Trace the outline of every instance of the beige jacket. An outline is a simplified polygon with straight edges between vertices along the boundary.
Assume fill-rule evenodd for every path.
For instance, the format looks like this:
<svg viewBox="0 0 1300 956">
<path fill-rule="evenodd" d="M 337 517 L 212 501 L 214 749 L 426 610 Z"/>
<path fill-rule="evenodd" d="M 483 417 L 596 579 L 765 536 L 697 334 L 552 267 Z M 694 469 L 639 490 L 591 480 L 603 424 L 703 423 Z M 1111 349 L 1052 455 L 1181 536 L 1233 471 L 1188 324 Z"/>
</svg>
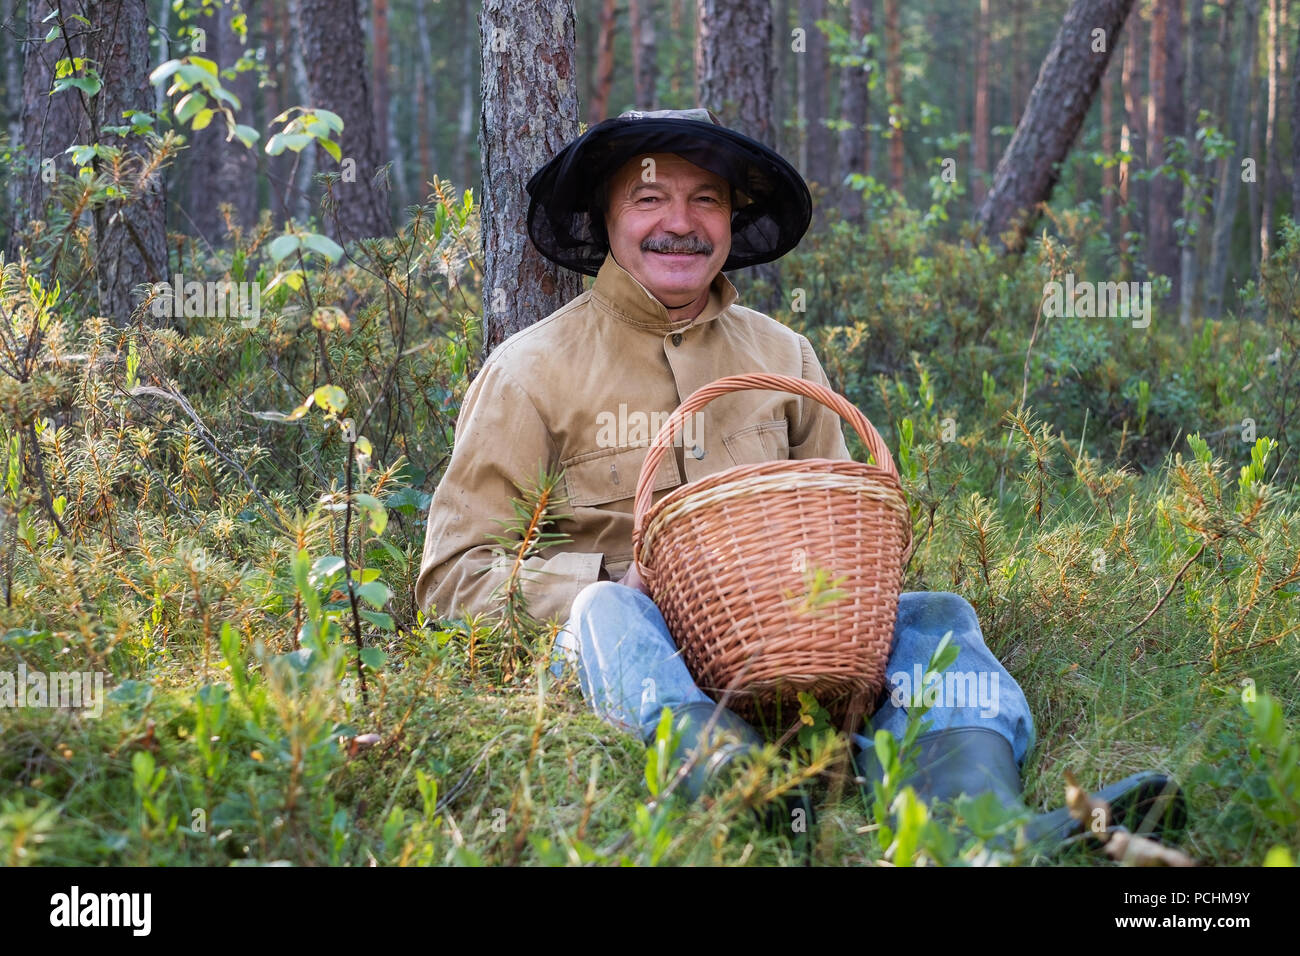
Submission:
<svg viewBox="0 0 1300 956">
<path fill-rule="evenodd" d="M 826 376 L 807 338 L 763 314 L 736 304 L 736 287 L 721 273 L 714 279 L 707 306 L 693 322 L 669 322 L 666 308 L 608 254 L 592 287 L 538 323 L 510 337 L 494 350 L 468 389 L 456 426 L 453 455 L 431 502 L 415 600 L 428 616 L 447 619 L 490 609 L 510 563 L 492 551 L 521 484 L 536 477 L 541 465 L 564 468 L 562 511 L 574 515 L 553 527 L 572 539 L 527 561 L 523 592 L 536 619 L 564 619 L 578 590 L 601 578 L 619 579 L 632 560 L 633 496 L 646 451 L 662 420 L 696 389 L 726 375 L 754 372 L 780 373 L 827 384 Z M 676 486 L 740 464 L 803 458 L 849 459 L 838 415 L 812 400 L 776 391 L 747 391 L 720 396 L 689 420 L 671 454 L 663 456 L 655 484 L 654 501 Z"/>
</svg>

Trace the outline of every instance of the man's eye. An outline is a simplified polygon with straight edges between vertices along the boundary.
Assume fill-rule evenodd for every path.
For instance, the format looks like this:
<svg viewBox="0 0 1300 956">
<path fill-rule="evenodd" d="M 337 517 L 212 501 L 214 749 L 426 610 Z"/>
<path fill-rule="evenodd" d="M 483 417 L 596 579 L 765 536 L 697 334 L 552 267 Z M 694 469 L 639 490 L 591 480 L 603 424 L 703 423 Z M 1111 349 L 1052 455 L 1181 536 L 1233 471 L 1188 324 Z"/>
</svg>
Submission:
<svg viewBox="0 0 1300 956">
<path fill-rule="evenodd" d="M 652 197 L 646 196 L 648 197 L 642 197 L 638 202 L 656 201 L 658 197 Z"/>
</svg>

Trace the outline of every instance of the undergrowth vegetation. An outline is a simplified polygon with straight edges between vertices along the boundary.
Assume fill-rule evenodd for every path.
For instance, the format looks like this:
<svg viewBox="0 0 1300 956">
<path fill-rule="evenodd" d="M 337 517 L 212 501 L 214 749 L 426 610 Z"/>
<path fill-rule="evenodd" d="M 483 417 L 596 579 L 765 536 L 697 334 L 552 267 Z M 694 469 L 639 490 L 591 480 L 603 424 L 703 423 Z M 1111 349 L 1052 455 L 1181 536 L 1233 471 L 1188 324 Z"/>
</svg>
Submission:
<svg viewBox="0 0 1300 956">
<path fill-rule="evenodd" d="M 989 835 L 1015 827 L 985 805 L 959 807 L 970 833 L 959 839 L 907 790 L 865 794 L 854 781 L 845 748 L 814 703 L 804 707 L 805 731 L 768 750 L 725 790 L 690 808 L 670 795 L 669 726 L 650 749 L 592 716 L 572 683 L 553 684 L 545 670 L 557 622 L 534 621 L 508 586 L 499 616 L 461 622 L 425 616 L 413 599 L 430 495 L 448 461 L 457 412 L 480 357 L 477 220 L 474 198 L 441 181 L 394 238 L 339 249 L 306 224 L 282 235 L 237 231 L 222 253 L 180 242 L 172 267 L 190 280 L 259 283 L 264 295 L 256 317 L 193 317 L 116 329 L 67 295 L 85 266 L 50 235 L 31 259 L 3 263 L 0 279 L 0 589 L 0 672 L 102 674 L 102 716 L 60 707 L 0 707 L 0 860 L 7 864 L 853 863 L 963 863 L 987 853 Z M 892 447 L 912 505 L 917 543 L 904 588 L 957 591 L 974 605 L 987 641 L 1028 695 L 1039 737 L 1026 762 L 1026 799 L 1035 809 L 1060 806 L 1068 769 L 1086 790 L 1146 767 L 1173 773 L 1186 788 L 1192 817 L 1183 852 L 1209 864 L 1290 860 L 1300 819 L 1295 701 L 1300 677 L 1300 500 L 1297 496 L 1300 230 L 1290 226 L 1241 315 L 1182 328 L 1160 307 L 1146 329 L 1123 320 L 1047 317 L 1041 307 L 1045 282 L 1104 270 L 1112 254 L 1088 210 L 1063 212 L 1021 260 L 939 237 L 919 213 L 879 208 L 868 233 L 840 223 L 781 261 L 784 288 L 806 305 L 776 315 L 811 337 L 834 386 L 864 410 Z M 809 854 L 761 829 L 752 813 L 803 780 L 812 782 L 819 814 Z M 502 548 L 545 553 L 555 503 L 521 488 L 519 522 L 504 530 Z M 1009 851 L 1003 862 L 1033 863 L 1032 853 Z"/>
</svg>

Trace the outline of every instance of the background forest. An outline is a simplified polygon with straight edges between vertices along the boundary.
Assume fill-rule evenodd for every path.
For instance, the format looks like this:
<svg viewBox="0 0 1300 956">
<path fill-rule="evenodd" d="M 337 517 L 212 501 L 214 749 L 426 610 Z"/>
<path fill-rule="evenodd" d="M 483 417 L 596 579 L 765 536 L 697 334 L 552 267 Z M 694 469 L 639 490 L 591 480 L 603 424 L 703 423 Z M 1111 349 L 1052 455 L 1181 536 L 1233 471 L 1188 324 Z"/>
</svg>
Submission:
<svg viewBox="0 0 1300 956">
<path fill-rule="evenodd" d="M 970 806 L 963 838 L 902 797 L 884 805 L 862 796 L 819 708 L 727 791 L 692 809 L 662 795 L 672 776 L 651 750 L 587 714 L 578 691 L 540 681 L 558 623 L 532 620 L 512 579 L 495 616 L 449 621 L 413 601 L 430 496 L 448 461 L 461 399 L 490 348 L 583 291 L 533 251 L 523 230 L 526 178 L 585 126 L 628 109 L 711 107 L 723 123 L 773 145 L 811 182 L 815 224 L 798 248 L 776 263 L 731 275 L 741 299 L 810 336 L 834 386 L 865 412 L 893 449 L 912 507 L 917 544 L 904 588 L 958 591 L 974 605 L 989 644 L 1027 693 L 1039 734 L 1024 771 L 1031 806 L 1059 807 L 1068 770 L 1085 789 L 1149 766 L 1176 775 L 1188 794 L 1192 823 L 1179 851 L 1201 864 L 1290 864 L 1300 847 L 1299 647 L 1300 232 L 1300 4 L 1287 0 L 801 0 L 564 0 L 544 6 L 515 0 L 0 0 L 0 862 L 26 864 L 971 863 L 1016 821 Z M 4 674 L 101 674 L 103 714 L 5 701 Z M 819 820 L 808 853 L 756 825 L 751 813 L 803 780 L 816 787 Z M 1057 309 L 1047 290 L 1073 283 L 1149 283 L 1151 312 Z M 545 506 L 521 489 L 520 520 L 501 547 L 522 557 L 544 550 Z M 1106 862 L 1080 845 L 1065 862 Z M 1013 849 L 1005 863 L 1042 862 Z"/>
</svg>

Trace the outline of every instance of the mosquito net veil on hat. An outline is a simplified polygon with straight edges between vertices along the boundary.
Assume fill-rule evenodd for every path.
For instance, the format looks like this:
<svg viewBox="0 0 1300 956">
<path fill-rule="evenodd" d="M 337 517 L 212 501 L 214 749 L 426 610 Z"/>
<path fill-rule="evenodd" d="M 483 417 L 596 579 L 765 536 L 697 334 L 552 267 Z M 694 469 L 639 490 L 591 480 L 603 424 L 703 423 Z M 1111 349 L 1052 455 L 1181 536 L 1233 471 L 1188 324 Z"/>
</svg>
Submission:
<svg viewBox="0 0 1300 956">
<path fill-rule="evenodd" d="M 787 161 L 765 145 L 720 124 L 712 112 L 704 108 L 688 110 L 629 111 L 595 125 L 569 144 L 531 177 L 526 187 L 530 197 L 527 225 L 530 238 L 543 256 L 559 265 L 595 277 L 609 249 L 601 209 L 606 181 L 630 159 L 648 153 L 672 153 L 727 180 L 737 193 L 732 212 L 732 240 L 730 253 L 722 268 L 729 271 L 775 260 L 796 246 L 811 221 L 811 196 L 803 179 Z"/>
</svg>

